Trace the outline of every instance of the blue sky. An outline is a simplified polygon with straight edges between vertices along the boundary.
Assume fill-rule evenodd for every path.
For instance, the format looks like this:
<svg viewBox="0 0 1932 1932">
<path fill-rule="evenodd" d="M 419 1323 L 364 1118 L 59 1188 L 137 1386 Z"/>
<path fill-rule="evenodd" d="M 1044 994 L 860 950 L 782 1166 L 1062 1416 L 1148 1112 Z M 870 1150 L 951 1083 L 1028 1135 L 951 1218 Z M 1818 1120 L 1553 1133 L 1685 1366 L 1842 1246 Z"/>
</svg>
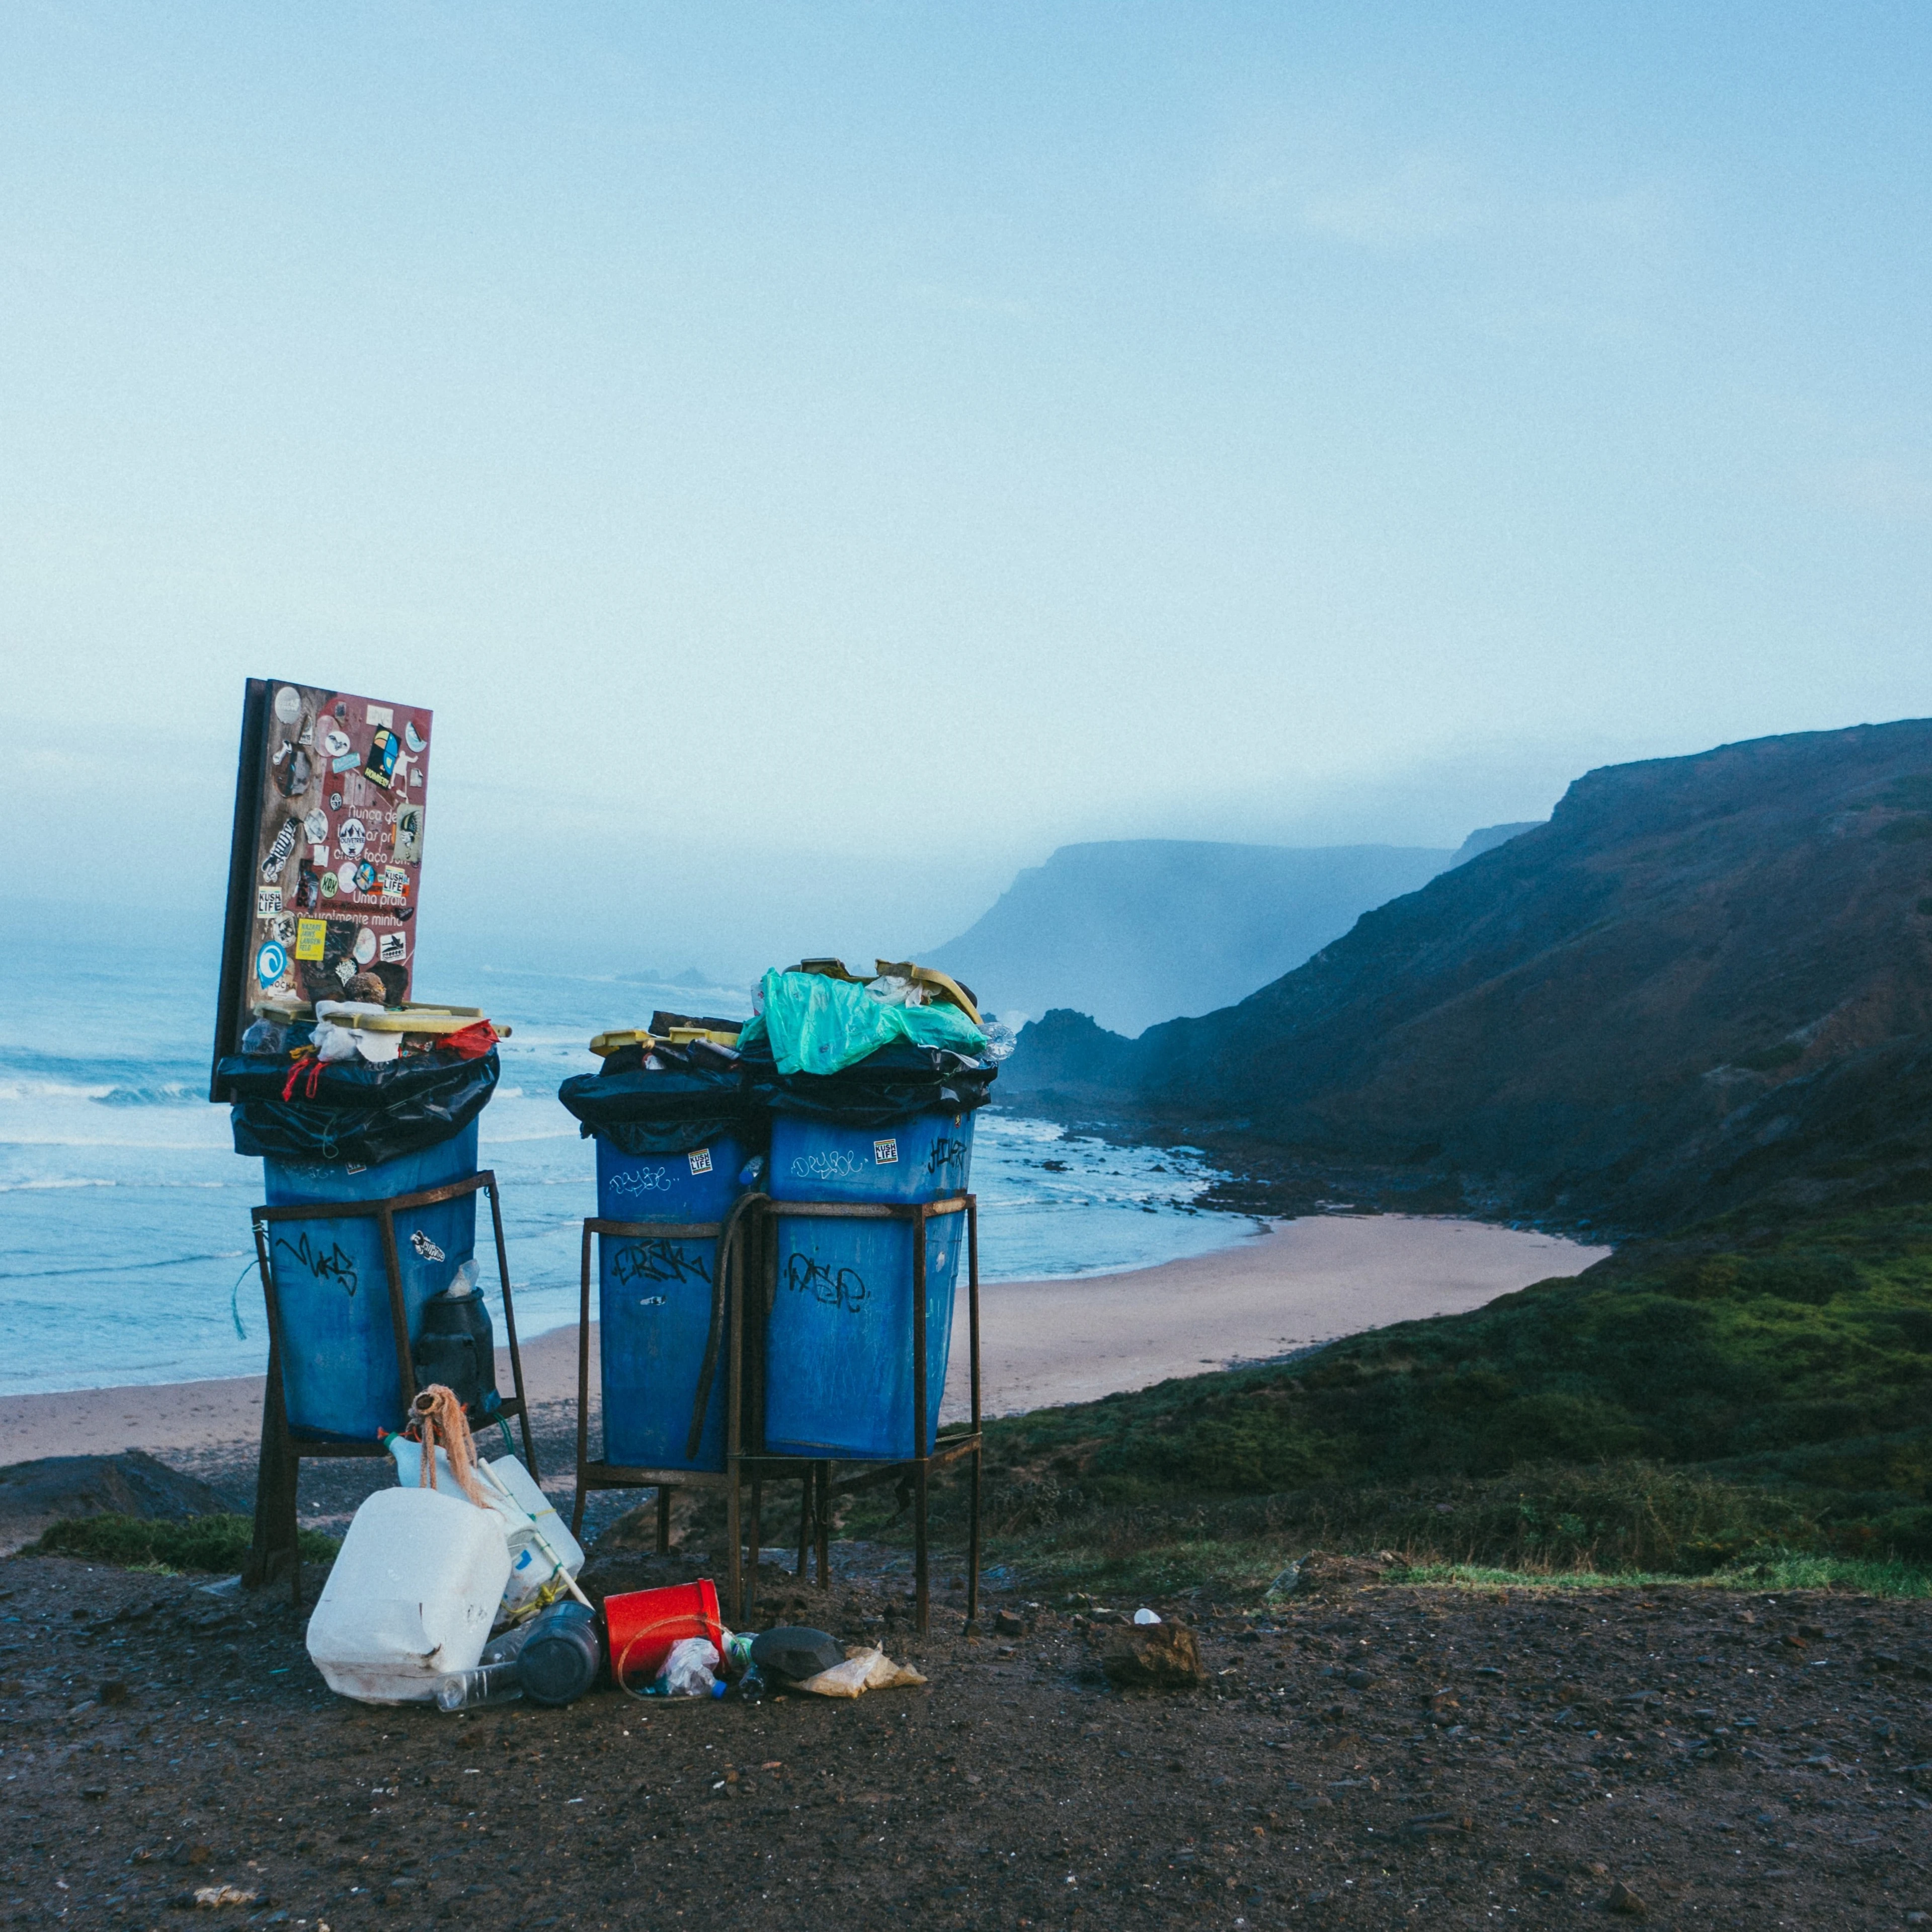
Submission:
<svg viewBox="0 0 1932 1932">
<path fill-rule="evenodd" d="M 424 914 L 545 932 L 742 972 L 779 951 L 936 943 L 1058 843 L 1124 835 L 1454 844 L 1474 824 L 1538 815 L 1590 764 L 1931 710 L 1925 620 L 1932 556 L 1930 14 L 1912 7 L 1041 7 L 17 6 L 0 14 L 0 692 L 16 784 L 4 885 L 74 908 L 212 906 L 220 891 L 241 680 L 287 676 L 433 704 L 440 734 Z"/>
</svg>

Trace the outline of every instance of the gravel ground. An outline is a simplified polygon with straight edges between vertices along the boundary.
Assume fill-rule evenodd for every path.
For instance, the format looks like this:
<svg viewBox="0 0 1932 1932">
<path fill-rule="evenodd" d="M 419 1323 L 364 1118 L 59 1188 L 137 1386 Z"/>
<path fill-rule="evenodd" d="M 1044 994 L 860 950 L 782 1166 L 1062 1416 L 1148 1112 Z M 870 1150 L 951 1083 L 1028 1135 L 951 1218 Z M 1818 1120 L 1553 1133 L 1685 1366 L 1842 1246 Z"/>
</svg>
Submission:
<svg viewBox="0 0 1932 1932">
<path fill-rule="evenodd" d="M 428 1708 L 366 1708 L 331 1697 L 308 1664 L 286 1594 L 212 1595 L 192 1581 L 26 1557 L 0 1562 L 0 1920 L 160 1926 L 199 1888 L 244 1893 L 214 1922 L 300 1927 L 656 1925 L 1022 1927 L 1574 1924 L 1628 1916 L 1666 1925 L 1893 1927 L 1932 1912 L 1932 1653 L 1924 1606 L 1835 1598 L 1769 1599 L 1696 1591 L 1490 1596 L 1348 1583 L 1256 1621 L 1185 1600 L 1160 1606 L 1194 1622 L 1211 1676 L 1199 1691 L 1121 1694 L 1097 1667 L 1111 1622 L 997 1594 L 969 1634 L 953 1589 L 923 1639 L 909 1634 L 902 1581 L 844 1546 L 845 1575 L 824 1594 L 772 1568 L 764 1580 L 769 1620 L 794 1616 L 916 1661 L 931 1684 L 842 1704 L 804 1697 L 664 1706 L 602 1691 L 559 1713 L 513 1705 L 452 1718 Z M 607 1589 L 692 1574 L 680 1560 L 600 1554 L 586 1580 Z"/>
</svg>

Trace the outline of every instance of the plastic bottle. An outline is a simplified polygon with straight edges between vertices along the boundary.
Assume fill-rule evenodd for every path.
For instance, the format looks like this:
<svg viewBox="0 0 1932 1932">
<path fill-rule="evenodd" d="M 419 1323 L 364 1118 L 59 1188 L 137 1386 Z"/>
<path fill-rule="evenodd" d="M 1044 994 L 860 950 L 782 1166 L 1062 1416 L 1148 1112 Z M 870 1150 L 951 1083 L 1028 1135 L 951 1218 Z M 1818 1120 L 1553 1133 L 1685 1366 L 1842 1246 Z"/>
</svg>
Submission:
<svg viewBox="0 0 1932 1932">
<path fill-rule="evenodd" d="M 762 1702 L 767 1688 L 762 1672 L 755 1664 L 749 1664 L 730 1688 L 730 1695 L 738 1701 L 754 1704 Z"/>
<path fill-rule="evenodd" d="M 517 1660 L 532 1627 L 527 1623 L 513 1628 L 486 1645 L 477 1667 L 448 1673 L 438 1683 L 436 1700 L 441 1709 L 452 1712 L 506 1702 L 521 1697 L 523 1692 Z"/>
<path fill-rule="evenodd" d="M 522 1698 L 523 1692 L 518 1662 L 514 1659 L 446 1674 L 438 1683 L 436 1700 L 442 1711 L 452 1712 L 500 1704 Z"/>
</svg>

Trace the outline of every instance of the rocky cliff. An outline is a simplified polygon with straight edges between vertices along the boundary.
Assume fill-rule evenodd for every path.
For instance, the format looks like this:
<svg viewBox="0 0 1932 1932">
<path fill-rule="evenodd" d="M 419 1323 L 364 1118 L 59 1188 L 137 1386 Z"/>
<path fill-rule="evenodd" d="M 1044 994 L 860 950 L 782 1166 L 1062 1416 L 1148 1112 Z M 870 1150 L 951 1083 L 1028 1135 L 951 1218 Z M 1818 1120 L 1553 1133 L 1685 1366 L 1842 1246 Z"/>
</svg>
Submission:
<svg viewBox="0 0 1932 1932">
<path fill-rule="evenodd" d="M 1340 1162 L 1375 1162 L 1456 1178 L 1471 1192 L 1518 1206 L 1664 1222 L 1766 1198 L 1803 1202 L 1932 1191 L 1932 720 L 1772 738 L 1592 772 L 1574 784 L 1551 820 L 1364 916 L 1346 935 L 1236 1006 L 1153 1028 L 1131 1042 L 1064 1011 L 1028 1029 L 1004 1084 L 1008 1097 L 1090 1109 L 1101 1104 Z"/>
</svg>

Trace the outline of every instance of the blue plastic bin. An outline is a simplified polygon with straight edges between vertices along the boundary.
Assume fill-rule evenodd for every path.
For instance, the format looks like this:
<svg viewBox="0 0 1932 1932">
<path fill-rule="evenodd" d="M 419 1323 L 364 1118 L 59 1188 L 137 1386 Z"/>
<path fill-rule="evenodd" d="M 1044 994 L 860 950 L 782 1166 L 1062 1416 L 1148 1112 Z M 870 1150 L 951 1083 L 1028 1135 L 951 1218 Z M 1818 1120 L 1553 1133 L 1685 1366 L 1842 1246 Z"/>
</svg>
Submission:
<svg viewBox="0 0 1932 1932">
<path fill-rule="evenodd" d="M 688 1453 L 689 1426 L 710 1325 L 718 1240 L 599 1236 L 599 1339 L 605 1460 L 620 1466 L 714 1472 L 724 1468 L 728 1364 L 721 1345 L 698 1456 Z M 722 1137 L 698 1151 L 669 1155 L 627 1155 L 600 1135 L 596 1142 L 600 1217 L 631 1222 L 722 1223 L 742 1190 L 740 1176 L 752 1150 L 734 1137 Z"/>
<path fill-rule="evenodd" d="M 288 1423 L 296 1436 L 331 1441 L 373 1441 L 378 1430 L 402 1426 L 404 1402 L 380 1220 L 374 1215 L 274 1221 L 267 1224 L 281 1326 L 281 1372 Z M 363 1168 L 264 1158 L 266 1199 L 270 1206 L 371 1201 L 436 1189 L 476 1173 L 478 1127 L 474 1120 L 449 1139 L 425 1151 Z M 394 1219 L 397 1251 L 410 1336 L 416 1335 L 423 1304 L 449 1285 L 461 1263 L 474 1257 L 476 1196 L 473 1192 L 440 1204 L 400 1212 Z"/>
<path fill-rule="evenodd" d="M 782 1114 L 773 1117 L 769 1192 L 775 1200 L 916 1202 L 962 1193 L 969 1190 L 974 1114 L 936 1112 L 904 1116 L 875 1128 L 856 1129 Z"/>
<path fill-rule="evenodd" d="M 973 1114 L 936 1113 L 908 1116 L 876 1128 L 855 1130 L 782 1115 L 773 1120 L 771 1192 L 778 1205 L 777 1282 L 766 1332 L 765 1448 L 770 1454 L 854 1460 L 902 1460 L 932 1450 L 949 1362 L 956 1286 L 968 1231 L 964 1211 L 930 1220 L 926 1227 L 926 1412 L 921 1431 L 914 1430 L 912 1304 L 915 1228 L 911 1222 L 785 1216 L 784 1200 L 913 1203 L 963 1193 L 969 1185 Z"/>
</svg>

